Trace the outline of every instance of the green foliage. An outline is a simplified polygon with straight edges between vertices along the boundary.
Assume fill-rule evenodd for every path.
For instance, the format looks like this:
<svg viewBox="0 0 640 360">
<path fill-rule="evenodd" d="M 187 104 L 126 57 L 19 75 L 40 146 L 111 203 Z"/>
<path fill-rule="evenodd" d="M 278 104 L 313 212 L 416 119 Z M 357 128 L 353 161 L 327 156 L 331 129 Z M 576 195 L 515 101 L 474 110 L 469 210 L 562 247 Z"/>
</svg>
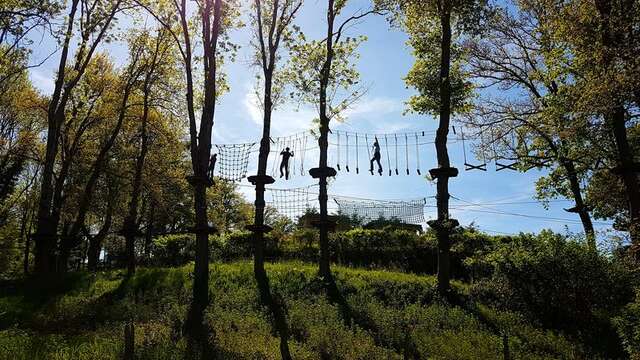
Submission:
<svg viewBox="0 0 640 360">
<path fill-rule="evenodd" d="M 176 266 L 183 265 L 195 259 L 195 237 L 191 234 L 179 235 L 168 235 L 159 237 L 154 240 L 154 246 L 152 251 L 153 257 L 155 262 L 168 266 Z"/>
<path fill-rule="evenodd" d="M 591 250 L 584 244 L 550 232 L 546 231 L 538 235 L 521 235 L 496 244 L 493 248 L 486 249 L 479 256 L 484 258 L 484 265 L 490 275 L 472 286 L 471 294 L 482 303 L 521 312 L 547 328 L 560 329 L 576 336 L 597 349 L 608 349 L 612 352 L 616 351 L 618 341 L 613 333 L 609 319 L 625 304 L 632 299 L 632 274 L 619 260 L 603 256 Z"/>
<path fill-rule="evenodd" d="M 404 355 L 414 358 L 467 359 L 499 358 L 501 354 L 501 338 L 479 318 L 463 308 L 439 303 L 435 298 L 435 278 L 383 271 L 370 271 L 335 267 L 336 280 L 353 316 L 353 323 L 346 323 L 343 318 L 344 308 L 327 301 L 325 291 L 317 279 L 315 266 L 299 263 L 267 264 L 273 290 L 286 306 L 292 337 L 290 344 L 295 359 L 316 359 L 323 356 L 335 359 L 402 359 Z M 187 310 L 186 299 L 190 294 L 192 265 L 173 269 L 140 268 L 134 277 L 126 279 L 120 271 L 90 274 L 73 274 L 46 287 L 34 283 L 16 284 L 0 295 L 0 328 L 0 347 L 11 351 L 14 359 L 114 359 L 120 357 L 123 349 L 123 327 L 126 321 L 134 321 L 136 357 L 140 359 L 173 359 L 183 357 L 186 344 L 181 331 Z M 278 339 L 273 333 L 269 312 L 260 305 L 251 262 L 237 262 L 229 264 L 212 264 L 210 289 L 213 300 L 207 310 L 206 321 L 218 359 L 279 359 Z M 550 359 L 555 358 L 579 358 L 585 354 L 560 335 L 555 335 L 524 322 L 513 321 L 510 340 L 514 358 Z M 487 316 L 511 318 L 508 313 L 487 310 Z M 453 290 L 461 294 L 465 288 L 454 281 Z"/>
<path fill-rule="evenodd" d="M 20 232 L 18 228 L 17 221 L 11 217 L 8 222 L 0 226 L 0 279 L 11 278 L 15 278 L 21 270 L 23 255 L 22 247 L 23 243 L 20 239 Z"/>
<path fill-rule="evenodd" d="M 437 114 L 440 109 L 440 86 L 442 81 L 440 73 L 441 61 L 441 46 L 442 30 L 439 22 L 445 5 L 435 1 L 424 1 L 424 2 L 381 0 L 388 7 L 395 8 L 396 19 L 409 36 L 408 43 L 413 50 L 415 62 L 405 78 L 405 83 L 419 93 L 410 98 L 407 104 L 410 111 L 422 114 Z M 463 113 L 469 110 L 469 101 L 472 96 L 473 85 L 464 70 L 464 66 L 467 62 L 465 50 L 461 45 L 465 38 L 477 34 L 483 20 L 489 11 L 486 0 L 463 0 L 447 2 L 452 19 L 452 26 L 455 30 L 452 37 L 450 63 L 450 97 L 452 114 Z M 400 6 L 393 6 L 396 2 Z"/>
<path fill-rule="evenodd" d="M 635 300 L 625 306 L 620 315 L 616 317 L 613 321 L 622 341 L 622 343 L 626 351 L 631 357 L 631 359 L 640 359 L 640 293 L 636 290 Z"/>
<path fill-rule="evenodd" d="M 283 78 L 291 85 L 290 97 L 302 103 L 315 105 L 319 102 L 320 83 L 322 75 L 322 70 L 327 57 L 326 41 L 308 40 L 300 31 L 289 44 L 290 59 L 282 73 Z M 358 46 L 367 39 L 364 35 L 357 37 L 346 37 L 337 43 L 333 43 L 333 57 L 327 92 L 327 115 L 328 119 L 344 120 L 343 113 L 365 93 L 365 88 L 359 86 L 360 76 L 355 63 L 359 59 Z"/>
</svg>

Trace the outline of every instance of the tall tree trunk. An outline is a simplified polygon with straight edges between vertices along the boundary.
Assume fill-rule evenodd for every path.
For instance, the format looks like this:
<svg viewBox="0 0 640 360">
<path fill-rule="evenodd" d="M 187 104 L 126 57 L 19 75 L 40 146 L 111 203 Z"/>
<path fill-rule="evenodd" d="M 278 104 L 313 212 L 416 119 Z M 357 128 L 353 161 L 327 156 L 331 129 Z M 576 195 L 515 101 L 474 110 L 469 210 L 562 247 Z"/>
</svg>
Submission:
<svg viewBox="0 0 640 360">
<path fill-rule="evenodd" d="M 73 29 L 80 0 L 72 0 L 63 42 L 54 89 L 48 108 L 47 117 L 47 140 L 37 217 L 36 229 L 34 237 L 36 247 L 35 252 L 35 273 L 41 275 L 54 272 L 56 264 L 55 253 L 57 238 L 57 225 L 51 221 L 54 171 L 58 150 L 60 131 L 65 119 L 66 107 L 73 90 L 80 80 L 99 44 L 104 37 L 120 7 L 122 0 L 118 0 L 114 2 L 107 16 L 97 29 L 99 32 L 93 37 L 83 36 L 76 54 L 73 75 L 69 80 L 66 72 L 71 40 L 74 38 Z"/>
<path fill-rule="evenodd" d="M 135 248 L 135 238 L 139 231 L 137 223 L 139 196 L 142 186 L 142 178 L 146 156 L 148 151 L 148 139 L 147 128 L 149 109 L 149 98 L 151 77 L 154 71 L 150 71 L 146 74 L 144 85 L 143 107 L 142 122 L 140 132 L 141 140 L 140 151 L 136 159 L 134 179 L 130 195 L 130 200 L 128 206 L 128 213 L 124 221 L 123 228 L 123 233 L 125 237 L 127 259 L 127 273 L 129 277 L 134 274 L 136 265 Z"/>
<path fill-rule="evenodd" d="M 270 149 L 270 136 L 273 107 L 273 79 L 276 65 L 278 49 L 282 35 L 299 6 L 292 10 L 291 14 L 287 13 L 289 3 L 285 1 L 282 5 L 279 0 L 267 2 L 271 12 L 267 14 L 270 18 L 267 23 L 263 23 L 263 0 L 254 0 L 255 16 L 259 46 L 260 63 L 264 77 L 263 118 L 263 130 L 260 148 L 257 174 L 249 179 L 255 186 L 256 192 L 254 224 L 248 228 L 254 232 L 254 273 L 260 294 L 261 302 L 268 307 L 274 318 L 275 327 L 280 337 L 280 351 L 282 359 L 291 359 L 291 356 L 288 343 L 289 333 L 286 317 L 281 305 L 275 300 L 270 288 L 269 280 L 264 264 L 264 241 L 265 233 L 271 229 L 264 224 L 265 200 L 265 185 L 273 183 L 274 179 L 266 174 Z M 265 26 L 267 30 L 265 35 Z"/>
<path fill-rule="evenodd" d="M 444 297 L 448 296 L 450 288 L 450 232 L 457 225 L 457 221 L 449 218 L 449 178 L 457 176 L 457 170 L 451 167 L 447 147 L 447 138 L 450 124 L 451 108 L 450 62 L 451 40 L 451 26 L 450 22 L 451 10 L 450 0 L 441 0 L 440 5 L 441 45 L 440 78 L 440 103 L 439 126 L 437 130 L 435 144 L 438 164 L 438 168 L 431 170 L 431 176 L 437 179 L 437 220 L 428 223 L 436 231 L 438 246 L 438 291 Z"/>
<path fill-rule="evenodd" d="M 328 192 L 327 188 L 328 164 L 327 156 L 328 150 L 328 137 L 330 120 L 327 111 L 327 93 L 333 62 L 334 52 L 333 47 L 335 19 L 335 0 L 328 0 L 327 22 L 326 59 L 321 70 L 319 102 L 320 134 L 318 141 L 320 150 L 319 165 L 319 200 L 320 210 L 319 239 L 320 247 L 319 274 L 328 283 L 333 283 L 333 279 L 330 266 L 329 240 L 328 235 L 329 231 L 328 226 Z"/>
<path fill-rule="evenodd" d="M 30 230 L 28 224 L 30 221 L 29 212 L 30 214 L 31 208 L 26 203 L 24 211 L 21 221 L 20 232 L 20 238 L 24 240 L 24 247 L 23 268 L 23 272 L 26 277 L 29 272 L 29 265 L 30 241 Z"/>
<path fill-rule="evenodd" d="M 155 207 L 153 201 L 150 201 L 150 205 L 147 214 L 147 227 L 145 233 L 145 239 L 144 250 L 145 260 L 148 264 L 150 260 L 151 256 L 151 252 L 152 244 L 154 229 Z"/>
<path fill-rule="evenodd" d="M 207 212 L 206 189 L 208 185 L 207 170 L 211 147 L 211 139 L 214 120 L 217 85 L 217 66 L 216 61 L 218 38 L 220 33 L 222 10 L 222 0 L 205 0 L 202 5 L 201 17 L 203 33 L 202 34 L 204 82 L 203 105 L 201 112 L 199 131 L 196 125 L 193 74 L 193 67 L 191 55 L 191 41 L 188 22 L 186 1 L 182 0 L 180 7 L 180 19 L 185 45 L 184 57 L 187 82 L 187 106 L 189 115 L 190 133 L 190 151 L 194 175 L 191 179 L 191 183 L 194 189 L 194 198 L 196 249 L 194 270 L 193 297 L 187 320 L 185 326 L 190 339 L 195 341 L 201 348 L 201 356 L 205 356 L 206 337 L 204 321 L 204 313 L 209 301 L 209 235 L 212 230 L 209 226 Z"/>
<path fill-rule="evenodd" d="M 582 194 L 582 190 L 577 175 L 575 166 L 572 160 L 564 158 L 560 158 L 560 163 L 566 170 L 571 192 L 576 206 L 570 212 L 575 212 L 579 215 L 587 240 L 587 244 L 591 250 L 596 250 L 596 241 L 594 228 L 588 208 L 585 203 Z"/>
<path fill-rule="evenodd" d="M 113 222 L 113 214 L 115 206 L 114 201 L 110 199 L 107 209 L 103 225 L 98 233 L 94 236 L 93 236 L 87 232 L 86 234 L 89 243 L 87 251 L 87 267 L 89 271 L 93 272 L 97 271 L 98 267 L 99 256 L 102 249 L 102 243 L 109 233 Z M 109 197 L 112 199 L 115 197 L 111 196 Z"/>
<path fill-rule="evenodd" d="M 632 243 L 632 251 L 636 257 L 640 254 L 640 183 L 636 160 L 628 140 L 625 109 L 623 103 L 624 95 L 615 92 L 612 107 L 604 116 L 615 143 L 617 155 L 617 166 L 614 172 L 620 176 L 624 186 L 627 199 L 630 219 L 629 231 Z M 615 33 L 616 24 L 612 24 L 615 20 L 612 16 L 614 3 L 610 0 L 596 0 L 595 4 L 600 17 L 601 40 L 604 53 L 602 67 L 604 71 L 603 76 L 613 76 L 615 69 L 615 58 L 619 53 L 619 49 L 626 45 L 620 43 L 620 39 L 625 37 Z M 632 7 L 634 2 L 628 2 L 624 5 Z"/>
<path fill-rule="evenodd" d="M 640 186 L 639 175 L 637 167 L 640 166 L 635 161 L 635 157 L 629 144 L 627 135 L 625 109 L 621 106 L 617 106 L 611 116 L 611 126 L 618 154 L 617 158 L 618 164 L 616 172 L 621 178 L 625 188 L 629 211 L 629 231 L 635 254 L 640 254 Z"/>
<path fill-rule="evenodd" d="M 254 226 L 254 273 L 258 287 L 262 303 L 266 305 L 270 310 L 274 317 L 275 326 L 280 336 L 280 348 L 282 359 L 291 359 L 291 356 L 288 344 L 288 327 L 285 315 L 280 305 L 275 300 L 271 292 L 269 281 L 264 265 L 264 236 L 266 229 L 264 222 L 265 200 L 265 186 L 267 182 L 272 182 L 272 179 L 267 180 L 266 172 L 270 150 L 270 134 L 272 110 L 273 109 L 272 94 L 273 64 L 265 65 L 265 83 L 263 125 L 263 132 L 260 147 L 258 167 L 258 173 L 255 182 L 256 192 Z M 271 59 L 275 58 L 275 50 L 271 54 Z"/>
</svg>

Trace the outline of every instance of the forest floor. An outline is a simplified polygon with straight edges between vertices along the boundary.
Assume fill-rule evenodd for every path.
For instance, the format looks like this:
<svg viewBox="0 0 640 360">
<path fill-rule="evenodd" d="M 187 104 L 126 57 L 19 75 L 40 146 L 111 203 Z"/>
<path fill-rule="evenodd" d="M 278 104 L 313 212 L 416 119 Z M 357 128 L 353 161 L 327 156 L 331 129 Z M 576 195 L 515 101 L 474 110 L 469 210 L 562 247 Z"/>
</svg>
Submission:
<svg viewBox="0 0 640 360">
<path fill-rule="evenodd" d="M 294 359 L 502 359 L 505 339 L 512 359 L 560 359 L 585 358 L 581 346 L 558 334 L 535 326 L 514 313 L 496 311 L 475 302 L 466 295 L 468 284 L 453 282 L 456 305 L 449 305 L 435 296 L 435 278 L 395 272 L 334 267 L 335 277 L 346 303 L 332 305 L 317 277 L 315 265 L 297 262 L 267 264 L 273 291 L 286 308 L 291 335 L 290 346 Z M 181 359 L 187 346 L 181 331 L 191 292 L 192 265 L 176 268 L 140 268 L 132 279 L 125 280 L 123 271 L 108 271 L 95 274 L 73 273 L 60 280 L 37 284 L 19 281 L 5 286 L 0 293 L 0 359 L 116 359 L 122 357 L 124 324 L 132 320 L 135 325 L 135 350 L 137 359 Z M 206 320 L 209 327 L 211 345 L 219 359 L 279 359 L 279 341 L 274 332 L 268 311 L 259 304 L 251 262 L 240 261 L 226 264 L 212 263 L 210 278 L 211 305 L 207 309 Z M 351 314 L 349 324 L 345 320 L 345 313 Z"/>
</svg>

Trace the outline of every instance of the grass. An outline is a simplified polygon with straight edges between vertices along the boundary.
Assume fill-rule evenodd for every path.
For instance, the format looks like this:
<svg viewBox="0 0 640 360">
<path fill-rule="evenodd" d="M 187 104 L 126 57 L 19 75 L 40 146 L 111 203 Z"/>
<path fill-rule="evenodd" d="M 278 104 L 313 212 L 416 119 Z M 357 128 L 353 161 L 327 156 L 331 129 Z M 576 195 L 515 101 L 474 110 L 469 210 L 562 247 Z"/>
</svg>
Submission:
<svg viewBox="0 0 640 360">
<path fill-rule="evenodd" d="M 516 314 L 499 312 L 475 303 L 466 296 L 466 284 L 453 282 L 462 306 L 447 305 L 436 297 L 434 277 L 386 271 L 375 271 L 335 267 L 336 281 L 355 319 L 350 324 L 344 321 L 340 307 L 329 302 L 316 275 L 316 265 L 297 262 L 269 263 L 267 267 L 274 293 L 285 304 L 291 333 L 290 346 L 294 359 L 427 359 L 502 359 L 503 341 L 500 331 L 507 331 L 512 359 L 555 359 L 585 358 L 580 347 L 561 336 L 529 324 Z M 112 271 L 95 274 L 76 273 L 56 282 L 48 282 L 46 287 L 39 284 L 17 285 L 0 293 L 0 359 L 115 359 L 122 356 L 124 323 L 134 320 L 136 332 L 135 345 L 137 359 L 181 359 L 187 346 L 181 331 L 191 292 L 192 265 L 178 268 L 140 268 L 134 277 L 125 283 L 122 271 Z M 273 330 L 269 313 L 259 303 L 250 261 L 225 264 L 212 263 L 210 278 L 211 305 L 207 309 L 206 319 L 210 330 L 210 343 L 219 359 L 279 359 L 278 340 Z"/>
</svg>

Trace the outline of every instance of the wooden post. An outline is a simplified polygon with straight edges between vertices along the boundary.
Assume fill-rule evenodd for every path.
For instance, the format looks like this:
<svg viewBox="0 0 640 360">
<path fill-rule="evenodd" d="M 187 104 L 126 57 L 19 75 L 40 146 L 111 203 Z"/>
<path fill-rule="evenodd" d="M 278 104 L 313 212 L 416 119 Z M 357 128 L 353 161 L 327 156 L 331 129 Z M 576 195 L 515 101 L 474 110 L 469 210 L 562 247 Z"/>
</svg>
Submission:
<svg viewBox="0 0 640 360">
<path fill-rule="evenodd" d="M 503 359 L 506 360 L 510 360 L 509 340 L 508 334 L 505 332 L 503 332 L 502 340 L 503 344 Z"/>
<path fill-rule="evenodd" d="M 125 360 L 131 360 L 135 359 L 135 351 L 134 344 L 135 330 L 133 322 L 128 322 L 124 328 L 124 356 L 123 356 Z"/>
</svg>

